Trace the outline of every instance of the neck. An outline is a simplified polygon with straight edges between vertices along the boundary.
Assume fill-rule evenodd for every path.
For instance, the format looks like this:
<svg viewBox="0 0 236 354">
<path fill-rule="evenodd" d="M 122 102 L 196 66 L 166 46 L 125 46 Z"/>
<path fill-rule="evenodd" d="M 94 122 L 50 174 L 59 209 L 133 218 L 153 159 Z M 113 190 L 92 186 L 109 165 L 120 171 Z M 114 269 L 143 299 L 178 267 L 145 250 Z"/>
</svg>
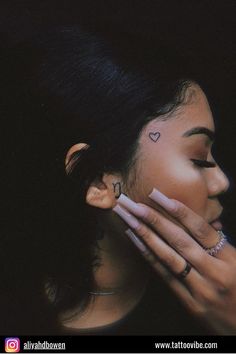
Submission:
<svg viewBox="0 0 236 354">
<path fill-rule="evenodd" d="M 65 326 L 73 328 L 90 328 L 103 326 L 111 324 L 125 317 L 138 303 L 144 294 L 147 283 L 147 265 L 142 257 L 130 242 L 124 235 L 113 235 L 105 234 L 103 239 L 99 241 L 98 254 L 101 261 L 99 266 L 94 273 L 94 277 L 96 285 L 92 292 L 97 293 L 84 312 L 79 314 L 67 321 L 63 321 Z M 99 293 L 107 293 L 111 293 L 100 297 Z"/>
</svg>

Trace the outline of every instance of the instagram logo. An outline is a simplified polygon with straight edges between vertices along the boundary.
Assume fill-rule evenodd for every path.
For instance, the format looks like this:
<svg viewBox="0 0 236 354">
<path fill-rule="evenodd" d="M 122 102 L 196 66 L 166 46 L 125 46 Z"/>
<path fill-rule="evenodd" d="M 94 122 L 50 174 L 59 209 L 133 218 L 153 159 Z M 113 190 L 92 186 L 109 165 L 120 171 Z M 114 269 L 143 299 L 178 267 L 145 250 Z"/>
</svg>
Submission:
<svg viewBox="0 0 236 354">
<path fill-rule="evenodd" d="M 10 337 L 12 338 L 8 337 L 10 338 L 5 338 L 5 352 L 19 352 L 20 350 L 20 342 L 19 338 L 15 337 Z"/>
</svg>

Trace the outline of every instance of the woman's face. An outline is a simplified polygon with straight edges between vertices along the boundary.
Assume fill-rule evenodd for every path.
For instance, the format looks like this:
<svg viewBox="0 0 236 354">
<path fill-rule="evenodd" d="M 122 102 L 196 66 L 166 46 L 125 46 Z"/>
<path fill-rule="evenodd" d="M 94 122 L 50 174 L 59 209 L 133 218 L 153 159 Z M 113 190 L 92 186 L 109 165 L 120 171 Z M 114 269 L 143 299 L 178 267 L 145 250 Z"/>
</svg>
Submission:
<svg viewBox="0 0 236 354">
<path fill-rule="evenodd" d="M 138 156 L 136 164 L 136 178 L 134 183 L 127 193 L 133 200 L 155 206 L 148 197 L 154 186 L 169 197 L 181 201 L 209 222 L 211 222 L 217 218 L 221 212 L 222 208 L 218 200 L 218 195 L 228 189 L 229 183 L 227 178 L 217 164 L 213 167 L 208 168 L 203 166 L 199 166 L 196 160 L 215 162 L 211 154 L 212 138 L 215 129 L 212 114 L 208 102 L 204 93 L 198 86 L 194 85 L 191 89 L 191 97 L 188 103 L 180 107 L 170 118 L 165 121 L 153 120 L 146 125 L 140 136 Z"/>
</svg>

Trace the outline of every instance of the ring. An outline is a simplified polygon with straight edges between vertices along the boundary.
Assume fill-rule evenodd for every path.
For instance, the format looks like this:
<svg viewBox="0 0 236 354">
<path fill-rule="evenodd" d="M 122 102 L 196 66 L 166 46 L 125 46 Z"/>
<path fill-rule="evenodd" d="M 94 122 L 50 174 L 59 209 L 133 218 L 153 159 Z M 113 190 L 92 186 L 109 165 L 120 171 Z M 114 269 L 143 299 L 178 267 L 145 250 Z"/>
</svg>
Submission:
<svg viewBox="0 0 236 354">
<path fill-rule="evenodd" d="M 221 231 L 217 231 L 220 237 L 219 241 L 217 242 L 215 246 L 208 248 L 204 248 L 207 253 L 212 256 L 215 256 L 225 245 L 227 241 L 226 235 Z"/>
<path fill-rule="evenodd" d="M 185 278 L 189 273 L 191 271 L 192 267 L 187 261 L 186 264 L 186 265 L 184 269 L 181 273 L 178 274 L 178 278 L 181 279 Z"/>
</svg>

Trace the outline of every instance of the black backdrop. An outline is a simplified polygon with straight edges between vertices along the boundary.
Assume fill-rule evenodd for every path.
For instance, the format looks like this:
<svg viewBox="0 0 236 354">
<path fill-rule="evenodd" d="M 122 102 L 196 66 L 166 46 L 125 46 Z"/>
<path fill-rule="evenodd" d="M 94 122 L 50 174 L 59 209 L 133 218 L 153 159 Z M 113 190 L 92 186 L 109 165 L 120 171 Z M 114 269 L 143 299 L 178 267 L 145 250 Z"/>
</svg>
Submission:
<svg viewBox="0 0 236 354">
<path fill-rule="evenodd" d="M 0 30 L 3 34 L 1 48 L 26 38 L 41 29 L 50 26 L 78 23 L 88 28 L 100 32 L 109 37 L 115 36 L 121 39 L 128 35 L 135 35 L 143 39 L 147 38 L 152 39 L 154 46 L 156 40 L 162 39 L 178 47 L 194 61 L 194 65 L 202 65 L 211 83 L 211 102 L 214 113 L 218 121 L 217 125 L 218 135 L 215 150 L 216 157 L 231 181 L 231 188 L 227 196 L 223 197 L 225 208 L 224 222 L 226 226 L 225 230 L 236 240 L 236 226 L 234 215 L 236 210 L 234 180 L 236 176 L 235 147 L 236 126 L 235 121 L 235 45 L 234 40 L 236 25 L 235 17 L 236 11 L 236 0 L 230 0 L 171 0 L 132 0 L 121 1 L 107 0 L 93 0 L 79 1 L 61 0 L 21 1 L 13 0 L 9 1 L 1 0 L 0 5 Z"/>
</svg>

